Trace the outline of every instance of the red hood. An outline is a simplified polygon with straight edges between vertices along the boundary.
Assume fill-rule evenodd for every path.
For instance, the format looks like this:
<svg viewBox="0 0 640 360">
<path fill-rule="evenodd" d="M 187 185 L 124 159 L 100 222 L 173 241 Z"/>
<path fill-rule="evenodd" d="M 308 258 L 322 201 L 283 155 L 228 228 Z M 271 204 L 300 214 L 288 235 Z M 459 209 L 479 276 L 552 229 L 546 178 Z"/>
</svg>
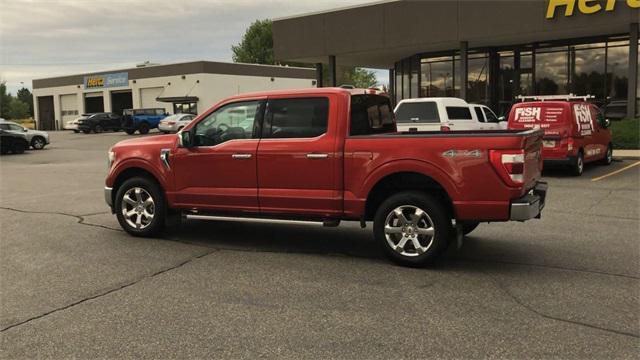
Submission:
<svg viewBox="0 0 640 360">
<path fill-rule="evenodd" d="M 121 141 L 117 143 L 113 146 L 113 149 L 126 148 L 171 148 L 177 143 L 178 139 L 176 134 L 170 134 L 168 135 L 157 135 L 153 136 L 139 137 Z"/>
</svg>

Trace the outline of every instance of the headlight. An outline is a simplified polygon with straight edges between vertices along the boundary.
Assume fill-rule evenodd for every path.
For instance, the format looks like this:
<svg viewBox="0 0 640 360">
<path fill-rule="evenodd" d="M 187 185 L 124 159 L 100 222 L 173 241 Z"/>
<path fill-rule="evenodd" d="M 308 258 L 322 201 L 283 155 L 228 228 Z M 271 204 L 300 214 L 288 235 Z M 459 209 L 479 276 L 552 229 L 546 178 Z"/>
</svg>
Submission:
<svg viewBox="0 0 640 360">
<path fill-rule="evenodd" d="M 114 154 L 116 153 L 111 150 L 109 150 L 108 153 L 108 169 L 110 169 L 113 164 L 115 160 L 116 155 Z"/>
</svg>

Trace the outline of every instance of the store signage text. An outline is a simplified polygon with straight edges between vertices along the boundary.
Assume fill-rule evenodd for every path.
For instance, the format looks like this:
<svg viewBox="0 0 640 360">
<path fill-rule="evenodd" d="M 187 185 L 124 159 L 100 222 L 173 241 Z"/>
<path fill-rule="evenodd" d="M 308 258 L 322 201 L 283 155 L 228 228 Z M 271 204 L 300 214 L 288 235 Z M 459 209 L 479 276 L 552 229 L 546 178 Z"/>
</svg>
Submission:
<svg viewBox="0 0 640 360">
<path fill-rule="evenodd" d="M 624 6 L 619 3 L 626 3 L 627 7 L 635 9 L 640 8 L 640 0 L 628 0 L 624 1 L 608 0 L 548 0 L 548 5 L 546 14 L 546 18 L 550 19 L 554 18 L 557 8 L 565 7 L 564 16 L 568 17 L 573 15 L 577 4 L 578 12 L 585 14 L 591 14 L 603 11 L 613 11 L 618 6 Z"/>
<path fill-rule="evenodd" d="M 84 76 L 84 85 L 85 89 L 105 88 L 114 87 L 124 87 L 128 86 L 128 72 L 122 72 L 120 73 L 116 73 L 100 75 Z"/>
</svg>

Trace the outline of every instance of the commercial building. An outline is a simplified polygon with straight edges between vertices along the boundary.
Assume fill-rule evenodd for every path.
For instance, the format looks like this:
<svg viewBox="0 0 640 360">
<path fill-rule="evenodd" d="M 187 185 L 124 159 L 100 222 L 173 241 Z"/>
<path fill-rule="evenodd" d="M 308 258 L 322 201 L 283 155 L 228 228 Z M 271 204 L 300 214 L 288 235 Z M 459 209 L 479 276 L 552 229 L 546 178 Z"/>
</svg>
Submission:
<svg viewBox="0 0 640 360">
<path fill-rule="evenodd" d="M 624 117 L 638 115 L 640 86 L 638 79 L 638 30 L 640 0 L 556 0 L 472 1 L 468 0 L 428 1 L 387 1 L 360 6 L 279 19 L 273 23 L 274 50 L 276 59 L 329 65 L 330 85 L 340 84 L 335 68 L 342 65 L 389 69 L 390 87 L 396 100 L 430 96 L 457 96 L 472 102 L 487 104 L 501 114 L 507 112 L 517 95 L 532 95 L 573 93 L 594 95 L 610 116 Z M 316 67 L 321 76 L 322 67 Z"/>
<path fill-rule="evenodd" d="M 224 97 L 246 92 L 268 90 L 311 87 L 316 87 L 315 73 L 314 69 L 263 65 L 198 61 L 184 63 L 146 66 L 127 69 L 33 80 L 33 89 L 35 117 L 38 128 L 47 130 L 60 129 L 66 121 L 71 120 L 84 113 L 103 112 L 121 113 L 124 108 L 163 108 L 170 113 L 197 113 L 205 110 Z"/>
</svg>

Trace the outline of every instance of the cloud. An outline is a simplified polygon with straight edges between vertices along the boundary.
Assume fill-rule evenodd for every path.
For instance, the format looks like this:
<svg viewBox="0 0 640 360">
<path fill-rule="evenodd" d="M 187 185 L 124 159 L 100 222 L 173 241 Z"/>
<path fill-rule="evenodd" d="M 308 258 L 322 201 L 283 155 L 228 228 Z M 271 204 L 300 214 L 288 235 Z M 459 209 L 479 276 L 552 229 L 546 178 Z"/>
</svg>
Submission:
<svg viewBox="0 0 640 360">
<path fill-rule="evenodd" d="M 29 87 L 32 79 L 78 73 L 129 67 L 146 60 L 162 63 L 197 60 L 231 61 L 231 45 L 238 43 L 249 24 L 258 19 L 281 17 L 370 2 L 370 0 L 272 0 L 268 1 L 252 0 L 40 0 L 0 0 L 0 78 L 7 81 L 9 89 L 13 91 L 20 87 L 20 81 Z"/>
</svg>

